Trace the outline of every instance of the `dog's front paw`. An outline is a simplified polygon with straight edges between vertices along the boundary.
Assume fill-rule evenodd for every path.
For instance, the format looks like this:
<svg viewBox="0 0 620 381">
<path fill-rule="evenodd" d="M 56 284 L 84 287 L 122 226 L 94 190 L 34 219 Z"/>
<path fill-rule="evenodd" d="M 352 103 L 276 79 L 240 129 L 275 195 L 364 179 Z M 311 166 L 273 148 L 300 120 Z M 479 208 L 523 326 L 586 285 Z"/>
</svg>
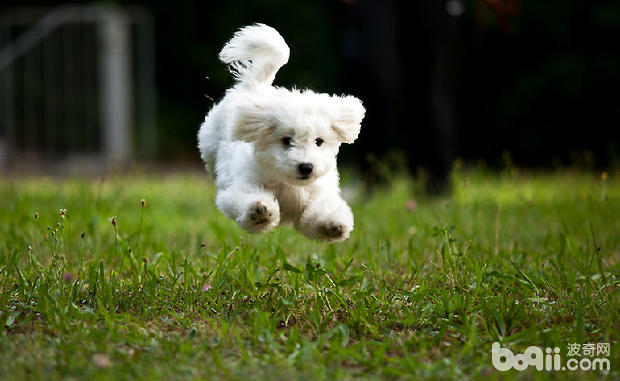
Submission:
<svg viewBox="0 0 620 381">
<path fill-rule="evenodd" d="M 332 238 L 337 238 L 343 235 L 344 228 L 342 224 L 334 223 L 335 222 L 330 222 L 320 227 L 320 233 L 325 236 Z"/>
<path fill-rule="evenodd" d="M 309 238 L 321 241 L 334 242 L 344 241 L 349 237 L 354 225 L 353 215 L 350 209 L 345 202 L 339 199 L 327 199 L 321 202 L 316 202 L 307 207 L 296 226 L 297 230 Z"/>
<path fill-rule="evenodd" d="M 270 203 L 262 201 L 258 201 L 251 204 L 240 224 L 245 230 L 252 232 L 264 232 L 278 225 L 279 221 L 279 209 L 277 203 Z"/>
<path fill-rule="evenodd" d="M 352 229 L 351 227 L 343 223 L 334 221 L 330 221 L 319 226 L 319 231 L 320 235 L 323 240 L 336 242 L 338 241 L 342 241 L 348 238 Z"/>
<path fill-rule="evenodd" d="M 255 224 L 260 225 L 268 222 L 273 216 L 273 212 L 270 212 L 265 205 L 260 202 L 256 202 L 251 208 L 249 215 L 250 218 Z"/>
</svg>

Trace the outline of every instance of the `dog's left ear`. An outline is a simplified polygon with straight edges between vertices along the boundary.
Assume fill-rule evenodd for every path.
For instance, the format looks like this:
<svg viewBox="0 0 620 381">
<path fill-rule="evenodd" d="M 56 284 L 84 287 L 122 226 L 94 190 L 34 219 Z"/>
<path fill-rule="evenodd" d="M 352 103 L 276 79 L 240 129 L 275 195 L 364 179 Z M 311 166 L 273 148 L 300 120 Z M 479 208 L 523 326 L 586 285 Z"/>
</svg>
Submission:
<svg viewBox="0 0 620 381">
<path fill-rule="evenodd" d="M 267 106 L 259 103 L 251 102 L 245 102 L 238 110 L 232 133 L 234 139 L 241 140 L 247 142 L 253 142 L 257 140 L 275 129 L 275 125 L 268 111 Z"/>
<path fill-rule="evenodd" d="M 332 96 L 331 102 L 330 106 L 332 110 L 331 115 L 332 128 L 336 133 L 340 141 L 344 143 L 353 143 L 357 138 L 360 132 L 361 124 L 365 114 L 365 109 L 358 98 L 351 96 Z"/>
</svg>

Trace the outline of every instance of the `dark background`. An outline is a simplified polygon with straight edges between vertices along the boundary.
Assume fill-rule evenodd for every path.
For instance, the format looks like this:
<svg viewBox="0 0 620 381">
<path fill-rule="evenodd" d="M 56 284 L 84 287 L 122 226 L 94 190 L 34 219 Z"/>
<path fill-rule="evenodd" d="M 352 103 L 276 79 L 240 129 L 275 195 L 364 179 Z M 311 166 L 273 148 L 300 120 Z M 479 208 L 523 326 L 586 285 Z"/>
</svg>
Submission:
<svg viewBox="0 0 620 381">
<path fill-rule="evenodd" d="M 620 105 L 620 2 L 547 0 L 466 0 L 453 16 L 447 10 L 454 2 L 428 0 L 405 2 L 361 0 L 328 0 L 170 1 L 108 1 L 115 5 L 137 5 L 149 8 L 155 18 L 159 145 L 157 151 L 158 160 L 198 162 L 195 138 L 199 125 L 212 104 L 205 94 L 217 100 L 232 83 L 232 77 L 217 57 L 219 50 L 239 27 L 261 21 L 278 29 L 291 48 L 290 62 L 277 74 L 275 85 L 308 87 L 318 91 L 354 94 L 363 100 L 368 110 L 359 141 L 343 149 L 342 160 L 368 170 L 376 160 L 394 156 L 394 152 L 403 152 L 412 171 L 422 166 L 441 177 L 457 157 L 470 162 L 482 160 L 490 166 L 502 165 L 508 159 L 521 166 L 544 167 L 572 166 L 605 167 L 614 164 L 619 155 Z M 53 6 L 59 2 L 4 1 L 2 7 L 33 5 Z"/>
</svg>

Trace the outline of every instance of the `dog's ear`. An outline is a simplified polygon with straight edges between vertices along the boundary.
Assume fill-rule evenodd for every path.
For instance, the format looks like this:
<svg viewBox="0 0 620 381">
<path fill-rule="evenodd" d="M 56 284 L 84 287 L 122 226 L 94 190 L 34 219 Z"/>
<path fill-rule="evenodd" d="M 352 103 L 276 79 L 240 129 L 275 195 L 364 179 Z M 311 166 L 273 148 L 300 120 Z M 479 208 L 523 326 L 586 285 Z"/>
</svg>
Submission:
<svg viewBox="0 0 620 381">
<path fill-rule="evenodd" d="M 253 142 L 257 140 L 261 137 L 275 130 L 275 124 L 270 115 L 266 106 L 258 103 L 248 102 L 238 109 L 237 115 L 232 132 L 233 139 L 248 142 Z"/>
<path fill-rule="evenodd" d="M 360 132 L 361 124 L 365 114 L 365 109 L 358 98 L 351 96 L 332 96 L 330 102 L 332 127 L 341 142 L 346 143 L 353 143 L 357 138 Z"/>
</svg>

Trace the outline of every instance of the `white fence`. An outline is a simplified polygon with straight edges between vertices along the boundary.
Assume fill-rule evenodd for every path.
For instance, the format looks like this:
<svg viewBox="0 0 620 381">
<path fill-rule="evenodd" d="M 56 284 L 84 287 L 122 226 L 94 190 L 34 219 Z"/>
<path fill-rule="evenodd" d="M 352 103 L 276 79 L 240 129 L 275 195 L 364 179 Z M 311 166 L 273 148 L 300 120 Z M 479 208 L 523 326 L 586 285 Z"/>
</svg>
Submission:
<svg viewBox="0 0 620 381">
<path fill-rule="evenodd" d="M 121 8 L 109 6 L 65 6 L 51 9 L 31 8 L 16 8 L 0 13 L 0 167 L 15 167 L 27 162 L 42 164 L 57 163 L 95 163 L 98 167 L 121 166 L 135 158 L 152 155 L 156 145 L 156 101 L 153 21 L 149 13 L 141 8 Z"/>
</svg>

